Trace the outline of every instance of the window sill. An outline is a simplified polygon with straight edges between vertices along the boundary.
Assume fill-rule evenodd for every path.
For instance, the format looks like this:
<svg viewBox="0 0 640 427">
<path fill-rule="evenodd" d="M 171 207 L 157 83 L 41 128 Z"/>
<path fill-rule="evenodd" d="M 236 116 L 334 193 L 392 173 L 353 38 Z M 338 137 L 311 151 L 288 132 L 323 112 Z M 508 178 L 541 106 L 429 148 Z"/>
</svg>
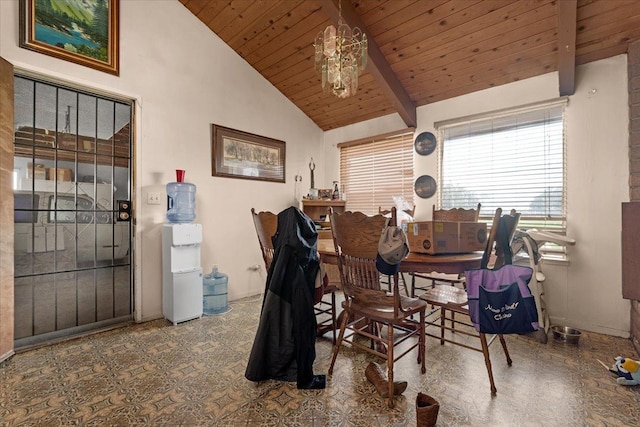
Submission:
<svg viewBox="0 0 640 427">
<path fill-rule="evenodd" d="M 543 254 L 542 258 L 542 262 L 545 264 L 549 264 L 558 265 L 568 266 L 570 263 L 570 261 L 565 254 Z"/>
<path fill-rule="evenodd" d="M 541 262 L 545 264 L 560 265 L 568 266 L 570 264 L 570 260 L 567 258 L 566 254 L 556 253 L 547 253 L 542 255 Z M 514 257 L 513 264 L 526 265 L 521 263 L 524 261 L 529 266 L 529 255 L 520 253 Z"/>
</svg>

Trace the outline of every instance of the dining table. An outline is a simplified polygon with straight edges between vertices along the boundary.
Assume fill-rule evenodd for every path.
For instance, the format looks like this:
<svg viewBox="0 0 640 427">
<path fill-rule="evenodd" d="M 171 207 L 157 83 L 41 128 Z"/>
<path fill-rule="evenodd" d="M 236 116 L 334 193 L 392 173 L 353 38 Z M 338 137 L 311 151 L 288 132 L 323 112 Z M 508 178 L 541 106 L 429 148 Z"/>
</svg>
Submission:
<svg viewBox="0 0 640 427">
<path fill-rule="evenodd" d="M 434 255 L 416 252 L 410 252 L 408 256 L 402 261 L 399 268 L 399 272 L 412 273 L 429 273 L 434 272 L 454 274 L 460 274 L 467 270 L 480 268 L 483 252 L 478 252 L 447 254 L 438 254 Z M 338 265 L 338 259 L 332 239 L 318 239 L 317 248 L 322 262 L 331 265 Z"/>
</svg>

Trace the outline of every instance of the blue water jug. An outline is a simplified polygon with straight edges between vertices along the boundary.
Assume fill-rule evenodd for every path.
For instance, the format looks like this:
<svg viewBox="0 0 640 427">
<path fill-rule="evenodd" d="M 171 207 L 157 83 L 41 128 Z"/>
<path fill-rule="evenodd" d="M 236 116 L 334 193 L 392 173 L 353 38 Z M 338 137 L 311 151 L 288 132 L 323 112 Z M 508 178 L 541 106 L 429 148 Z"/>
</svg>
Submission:
<svg viewBox="0 0 640 427">
<path fill-rule="evenodd" d="M 211 273 L 203 276 L 203 313 L 206 315 L 210 315 L 223 313 L 228 310 L 227 293 L 228 276 L 218 271 L 218 267 L 214 265 Z"/>
<path fill-rule="evenodd" d="M 167 184 L 167 212 L 166 216 L 170 223 L 191 223 L 195 218 L 195 197 L 196 187 L 194 184 L 183 182 L 172 182 Z"/>
</svg>

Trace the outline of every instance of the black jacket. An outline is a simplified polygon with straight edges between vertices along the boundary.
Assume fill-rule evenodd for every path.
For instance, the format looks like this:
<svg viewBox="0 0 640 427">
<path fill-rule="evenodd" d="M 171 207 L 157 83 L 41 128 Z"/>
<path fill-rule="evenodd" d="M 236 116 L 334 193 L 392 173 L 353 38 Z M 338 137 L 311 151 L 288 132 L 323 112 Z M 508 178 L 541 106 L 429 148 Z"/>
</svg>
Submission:
<svg viewBox="0 0 640 427">
<path fill-rule="evenodd" d="M 275 253 L 267 278 L 260 320 L 244 377 L 252 381 L 260 381 L 270 379 L 286 381 L 297 381 L 299 389 L 313 380 L 313 365 L 315 358 L 315 343 L 317 323 L 315 318 L 313 296 L 316 276 L 319 270 L 319 262 L 317 250 L 317 232 L 313 221 L 299 209 L 291 207 L 279 213 L 277 231 L 273 239 Z"/>
</svg>

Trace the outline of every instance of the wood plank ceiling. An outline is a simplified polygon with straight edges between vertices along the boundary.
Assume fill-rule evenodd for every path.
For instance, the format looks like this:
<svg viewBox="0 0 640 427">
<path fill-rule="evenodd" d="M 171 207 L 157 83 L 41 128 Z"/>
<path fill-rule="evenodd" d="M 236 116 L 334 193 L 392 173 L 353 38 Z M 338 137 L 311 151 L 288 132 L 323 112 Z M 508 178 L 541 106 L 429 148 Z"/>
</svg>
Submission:
<svg viewBox="0 0 640 427">
<path fill-rule="evenodd" d="M 342 100 L 322 90 L 320 76 L 315 72 L 313 42 L 320 31 L 337 22 L 339 0 L 180 0 L 188 9 L 297 106 L 324 131 L 398 112 L 408 126 L 415 126 L 415 107 L 551 72 L 558 71 L 559 94 L 573 94 L 575 83 L 575 66 L 627 52 L 628 44 L 640 38 L 640 0 L 342 0 L 342 18 L 351 26 L 358 25 L 369 38 L 369 64 L 359 78 L 359 88 L 354 96 Z"/>
</svg>

